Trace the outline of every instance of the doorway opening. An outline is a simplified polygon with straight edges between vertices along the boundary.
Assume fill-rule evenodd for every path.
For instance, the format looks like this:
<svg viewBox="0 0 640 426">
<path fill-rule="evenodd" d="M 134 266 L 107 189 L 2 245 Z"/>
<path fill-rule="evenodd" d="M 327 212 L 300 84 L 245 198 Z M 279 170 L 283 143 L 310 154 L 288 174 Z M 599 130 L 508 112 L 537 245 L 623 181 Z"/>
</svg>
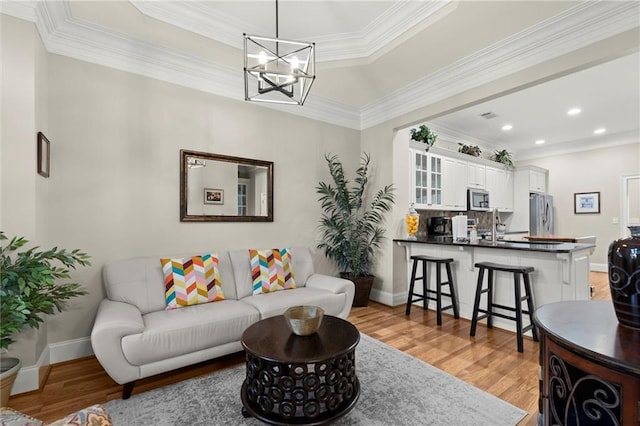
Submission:
<svg viewBox="0 0 640 426">
<path fill-rule="evenodd" d="M 635 175 L 622 176 L 622 194 L 621 198 L 622 202 L 620 226 L 621 224 L 620 233 L 621 237 L 625 237 L 630 235 L 630 231 L 628 230 L 628 226 L 640 226 L 640 174 Z"/>
</svg>

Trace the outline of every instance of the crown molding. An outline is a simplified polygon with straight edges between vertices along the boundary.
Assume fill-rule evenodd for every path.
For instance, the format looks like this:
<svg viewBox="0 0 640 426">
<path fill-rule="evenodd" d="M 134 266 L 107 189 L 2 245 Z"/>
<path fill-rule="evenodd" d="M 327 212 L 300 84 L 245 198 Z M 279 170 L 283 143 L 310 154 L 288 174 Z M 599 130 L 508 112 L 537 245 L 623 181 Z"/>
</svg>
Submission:
<svg viewBox="0 0 640 426">
<path fill-rule="evenodd" d="M 457 94 L 501 78 L 626 31 L 639 26 L 640 2 L 585 2 L 558 15 L 503 40 L 451 64 L 361 108 L 361 128 L 368 128 L 424 107 Z"/>
<path fill-rule="evenodd" d="M 244 102 L 244 84 L 241 70 L 228 67 L 131 38 L 103 27 L 74 18 L 66 1 L 40 2 L 36 8 L 36 25 L 46 48 L 49 52 L 179 85 Z M 322 97 L 309 95 L 304 108 L 262 103 L 256 105 L 273 109 L 348 128 L 360 129 L 359 110 Z"/>
<path fill-rule="evenodd" d="M 36 15 L 35 10 L 37 1 L 10 1 L 2 0 L 0 3 L 0 13 L 8 15 L 24 20 L 31 22 L 36 22 Z"/>
<path fill-rule="evenodd" d="M 395 3 L 360 31 L 336 34 L 321 37 L 309 36 L 316 44 L 316 61 L 321 62 L 367 58 L 386 46 L 415 26 L 426 20 L 432 24 L 434 14 L 449 4 L 452 0 L 434 0 L 422 1 L 402 0 Z M 261 30 L 249 22 L 237 19 L 206 6 L 207 3 L 159 1 L 131 0 L 132 4 L 145 15 L 239 49 L 243 49 L 241 33 L 258 34 Z"/>
<path fill-rule="evenodd" d="M 197 34 L 239 49 L 243 49 L 243 42 L 242 33 L 255 34 L 260 31 L 258 27 L 246 21 L 237 19 L 208 7 L 206 2 L 155 1 L 135 0 L 129 2 L 144 15 Z"/>
<path fill-rule="evenodd" d="M 361 108 L 356 108 L 311 94 L 303 108 L 278 105 L 256 104 L 265 107 L 353 129 L 362 130 L 414 111 L 449 97 L 631 29 L 639 26 L 640 2 L 600 2 L 588 1 L 445 67 Z M 239 70 L 134 39 L 103 27 L 72 17 L 67 0 L 60 1 L 14 2 L 0 1 L 0 12 L 35 22 L 47 51 L 85 61 L 149 77 L 244 102 L 242 74 Z M 146 2 L 163 5 L 171 2 Z M 408 2 L 415 7 L 423 2 Z"/>
</svg>

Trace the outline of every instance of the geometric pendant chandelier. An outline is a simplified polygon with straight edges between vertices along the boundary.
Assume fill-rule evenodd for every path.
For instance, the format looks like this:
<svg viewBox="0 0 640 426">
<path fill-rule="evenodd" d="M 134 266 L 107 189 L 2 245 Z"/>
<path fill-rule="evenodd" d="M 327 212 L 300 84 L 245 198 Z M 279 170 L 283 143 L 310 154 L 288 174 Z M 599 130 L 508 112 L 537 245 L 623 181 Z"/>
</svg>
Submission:
<svg viewBox="0 0 640 426">
<path fill-rule="evenodd" d="M 244 69 L 245 101 L 251 101 L 303 105 L 315 78 L 315 43 L 302 42 L 278 39 L 278 0 L 276 0 L 276 38 L 248 35 L 244 33 Z"/>
</svg>

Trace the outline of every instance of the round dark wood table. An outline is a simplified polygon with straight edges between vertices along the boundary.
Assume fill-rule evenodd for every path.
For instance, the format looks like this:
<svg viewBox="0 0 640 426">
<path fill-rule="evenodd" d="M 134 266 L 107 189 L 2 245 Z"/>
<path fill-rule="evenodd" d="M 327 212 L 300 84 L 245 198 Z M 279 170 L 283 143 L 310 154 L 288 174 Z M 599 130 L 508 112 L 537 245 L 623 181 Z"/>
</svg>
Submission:
<svg viewBox="0 0 640 426">
<path fill-rule="evenodd" d="M 541 334 L 540 355 L 541 373 L 539 408 L 541 424 L 548 425 L 640 425 L 640 331 L 619 324 L 611 301 L 565 301 L 542 305 L 535 310 L 534 319 Z"/>
<path fill-rule="evenodd" d="M 244 417 L 253 416 L 267 423 L 280 425 L 301 424 L 315 425 L 329 422 L 345 414 L 353 408 L 359 396 L 360 388 L 355 367 L 355 350 L 360 338 L 357 328 L 350 323 L 337 317 L 325 315 L 318 331 L 310 336 L 299 336 L 292 334 L 283 315 L 260 320 L 245 330 L 241 340 L 246 353 L 246 376 L 241 389 Z"/>
</svg>

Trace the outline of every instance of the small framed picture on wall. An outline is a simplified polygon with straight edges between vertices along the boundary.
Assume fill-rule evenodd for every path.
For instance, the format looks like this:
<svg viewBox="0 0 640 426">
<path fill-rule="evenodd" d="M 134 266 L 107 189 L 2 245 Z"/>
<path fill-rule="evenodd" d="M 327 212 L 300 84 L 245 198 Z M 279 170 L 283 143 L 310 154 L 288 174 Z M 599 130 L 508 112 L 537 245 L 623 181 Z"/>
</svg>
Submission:
<svg viewBox="0 0 640 426">
<path fill-rule="evenodd" d="M 204 188 L 204 204 L 216 204 L 220 205 L 224 204 L 224 190 L 218 189 Z"/>
<path fill-rule="evenodd" d="M 600 213 L 600 192 L 585 192 L 583 193 L 574 193 L 574 214 L 596 214 Z"/>
<path fill-rule="evenodd" d="M 50 177 L 50 142 L 42 132 L 38 132 L 37 137 L 37 173 L 46 178 Z"/>
</svg>

